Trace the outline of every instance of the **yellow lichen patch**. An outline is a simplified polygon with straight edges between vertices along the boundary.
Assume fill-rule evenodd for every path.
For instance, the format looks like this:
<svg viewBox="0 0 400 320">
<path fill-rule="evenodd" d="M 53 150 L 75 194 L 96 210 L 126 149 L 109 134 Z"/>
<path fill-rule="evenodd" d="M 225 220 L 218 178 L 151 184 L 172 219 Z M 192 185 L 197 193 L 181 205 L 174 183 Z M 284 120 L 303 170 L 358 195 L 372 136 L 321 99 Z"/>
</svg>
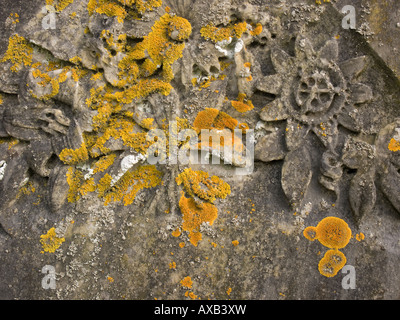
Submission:
<svg viewBox="0 0 400 320">
<path fill-rule="evenodd" d="M 233 37 L 241 38 L 242 34 L 248 30 L 247 22 L 242 22 L 235 24 L 230 24 L 229 26 L 225 27 L 218 28 L 212 24 L 208 24 L 207 26 L 201 28 L 200 32 L 202 37 L 206 39 L 206 40 L 210 40 L 216 43 L 223 40 L 228 40 Z"/>
<path fill-rule="evenodd" d="M 187 288 L 192 288 L 193 283 L 190 276 L 188 276 L 186 277 L 180 281 L 181 286 Z"/>
<path fill-rule="evenodd" d="M 319 5 L 323 4 L 322 3 L 322 1 L 320 0 L 316 0 L 316 4 Z M 324 3 L 328 3 L 331 1 L 329 0 L 323 0 Z"/>
<path fill-rule="evenodd" d="M 114 278 L 110 277 L 112 276 L 107 276 L 107 280 L 109 283 L 113 283 L 114 282 Z"/>
<path fill-rule="evenodd" d="M 329 250 L 320 261 L 318 266 L 319 272 L 323 275 L 327 277 L 334 277 L 345 265 L 347 260 L 344 254 L 338 250 Z"/>
<path fill-rule="evenodd" d="M 176 269 L 176 262 L 171 262 L 169 265 L 169 269 Z"/>
<path fill-rule="evenodd" d="M 188 20 L 185 19 L 181 17 L 175 16 L 173 16 L 168 26 L 168 35 L 175 38 L 180 41 L 187 40 L 191 34 L 192 33 L 192 29 L 191 25 Z M 173 35 L 175 31 L 176 35 Z"/>
<path fill-rule="evenodd" d="M 246 98 L 246 94 L 240 93 L 238 96 L 238 97 L 237 101 L 231 101 L 231 104 L 238 112 L 243 113 L 247 112 L 253 109 L 254 109 L 254 105 L 253 105 L 251 100 L 247 100 Z"/>
<path fill-rule="evenodd" d="M 152 118 L 147 118 L 145 119 L 144 119 L 140 122 L 140 126 L 148 130 L 154 129 L 155 128 L 154 119 Z"/>
<path fill-rule="evenodd" d="M 218 198 L 225 199 L 231 192 L 230 186 L 225 182 L 217 176 L 211 176 L 210 178 L 208 173 L 203 171 L 195 171 L 190 168 L 186 168 L 182 173 L 180 173 L 176 179 L 177 184 L 179 185 L 183 184 L 184 188 L 188 195 L 192 197 L 196 196 L 204 200 L 208 201 L 212 203 Z M 204 190 L 203 186 L 206 188 Z"/>
<path fill-rule="evenodd" d="M 233 289 L 229 287 L 226 292 L 228 296 L 231 294 L 232 290 Z"/>
<path fill-rule="evenodd" d="M 182 53 L 185 46 L 184 42 L 177 42 L 171 39 L 170 35 L 176 36 L 178 40 L 185 40 L 191 35 L 191 25 L 186 19 L 173 16 L 166 13 L 153 25 L 152 30 L 142 41 L 129 50 L 126 56 L 119 62 L 119 70 L 120 84 L 131 83 L 136 80 L 135 78 L 137 71 L 133 70 L 131 65 L 137 65 L 138 60 L 146 59 L 139 67 L 140 75 L 147 77 L 152 76 L 157 70 L 161 69 L 161 80 L 168 84 L 174 78 L 171 65 L 177 60 L 182 57 Z"/>
<path fill-rule="evenodd" d="M 69 167 L 66 175 L 67 177 L 67 182 L 69 186 L 68 197 L 67 195 L 68 202 L 74 203 L 74 202 L 78 201 L 81 197 L 86 195 L 90 192 L 94 192 L 96 190 L 96 186 L 93 178 L 85 179 L 82 171 L 78 169 L 74 169 L 73 167 Z"/>
<path fill-rule="evenodd" d="M 54 253 L 61 245 L 65 240 L 66 239 L 57 237 L 55 228 L 54 227 L 49 230 L 48 230 L 47 234 L 41 235 L 40 238 L 41 238 L 40 242 L 42 246 L 44 252 Z"/>
<path fill-rule="evenodd" d="M 9 38 L 8 49 L 3 57 L 0 62 L 4 62 L 9 61 L 13 64 L 10 69 L 12 72 L 16 72 L 20 70 L 24 66 L 30 66 L 32 62 L 33 49 L 29 42 L 23 37 L 18 35 L 19 34 L 14 34 Z"/>
<path fill-rule="evenodd" d="M 4 101 L 3 98 L 3 97 L 0 93 L 0 105 L 2 105 Z"/>
<path fill-rule="evenodd" d="M 24 195 L 28 195 L 35 192 L 36 190 L 33 184 L 29 181 L 27 184 L 20 188 L 16 197 L 18 199 L 22 197 Z"/>
<path fill-rule="evenodd" d="M 84 142 L 81 147 L 77 149 L 63 149 L 59 155 L 60 160 L 64 162 L 65 164 L 72 165 L 81 163 L 87 161 L 89 158 L 88 151 Z"/>
<path fill-rule="evenodd" d="M 87 7 L 89 14 L 90 15 L 91 15 L 95 12 L 99 13 L 100 14 L 104 14 L 110 17 L 117 17 L 117 19 L 119 23 L 123 23 L 123 22 L 127 15 L 128 14 L 124 7 L 111 1 L 105 0 L 90 0 L 88 3 L 88 7 Z"/>
<path fill-rule="evenodd" d="M 197 204 L 193 198 L 186 198 L 183 193 L 179 202 L 179 206 L 181 210 L 183 218 L 182 230 L 189 232 L 189 238 L 191 243 L 196 247 L 198 243 L 202 238 L 200 231 L 200 227 L 203 223 L 207 223 L 211 226 L 217 218 L 218 214 L 218 209 L 214 205 L 209 203 L 205 203 Z"/>
<path fill-rule="evenodd" d="M 125 206 L 132 204 L 137 194 L 140 190 L 145 189 L 152 188 L 158 186 L 161 182 L 162 173 L 156 169 L 156 167 L 152 165 L 144 165 L 133 171 L 127 171 L 118 181 L 112 188 L 104 192 L 105 205 L 108 205 L 111 201 L 116 202 L 123 201 Z"/>
<path fill-rule="evenodd" d="M 66 81 L 69 74 L 73 80 L 77 82 L 84 76 L 87 74 L 87 71 L 78 66 L 75 67 L 67 66 L 62 67 L 62 65 L 56 62 L 49 62 L 49 65 L 43 65 L 39 63 L 35 63 L 32 67 L 32 75 L 34 79 L 40 80 L 37 84 L 44 87 L 51 85 L 51 92 L 42 96 L 36 96 L 31 89 L 30 94 L 35 98 L 43 100 L 48 100 L 52 98 L 58 94 L 60 86 L 60 84 Z M 57 70 L 61 71 L 52 78 L 47 72 Z M 43 73 L 41 69 L 46 69 Z"/>
<path fill-rule="evenodd" d="M 16 24 L 19 23 L 19 14 L 17 13 L 11 13 L 9 17 L 10 21 L 11 19 L 12 24 Z"/>
<path fill-rule="evenodd" d="M 96 161 L 93 167 L 93 174 L 95 174 L 99 172 L 103 172 L 109 168 L 114 162 L 116 157 L 116 154 L 110 154 L 100 158 L 98 161 Z"/>
<path fill-rule="evenodd" d="M 235 245 L 235 247 L 239 245 L 239 241 L 237 240 L 233 240 L 232 243 L 234 247 Z"/>
<path fill-rule="evenodd" d="M 162 0 L 118 0 L 120 3 L 131 8 L 135 7 L 138 12 L 142 14 L 146 11 L 152 11 L 156 8 L 160 7 L 162 4 Z"/>
<path fill-rule="evenodd" d="M 393 152 L 397 152 L 400 151 L 400 142 L 396 140 L 393 138 L 392 138 L 388 146 L 388 149 Z"/>
</svg>

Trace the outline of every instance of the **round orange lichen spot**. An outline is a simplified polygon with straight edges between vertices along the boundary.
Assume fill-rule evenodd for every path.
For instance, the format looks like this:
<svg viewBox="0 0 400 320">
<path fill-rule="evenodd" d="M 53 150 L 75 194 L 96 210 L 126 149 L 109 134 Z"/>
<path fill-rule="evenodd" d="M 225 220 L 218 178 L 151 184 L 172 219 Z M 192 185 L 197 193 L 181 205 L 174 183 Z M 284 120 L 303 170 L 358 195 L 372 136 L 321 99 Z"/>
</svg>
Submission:
<svg viewBox="0 0 400 320">
<path fill-rule="evenodd" d="M 350 239 L 352 234 L 351 230 L 348 225 L 345 221 L 339 218 L 335 217 L 328 217 L 319 222 L 316 228 L 317 233 L 316 237 L 323 245 L 329 248 L 339 249 L 345 247 L 348 243 Z"/>
<path fill-rule="evenodd" d="M 304 237 L 309 240 L 312 241 L 316 240 L 317 231 L 315 227 L 311 226 L 309 227 L 307 227 L 303 232 Z"/>
<path fill-rule="evenodd" d="M 318 266 L 319 272 L 323 275 L 327 277 L 334 277 L 345 265 L 347 260 L 344 254 L 341 252 L 337 250 L 329 250 L 320 261 Z"/>
<path fill-rule="evenodd" d="M 180 281 L 182 287 L 191 288 L 192 288 L 193 283 L 190 276 L 185 277 L 183 280 Z"/>
</svg>

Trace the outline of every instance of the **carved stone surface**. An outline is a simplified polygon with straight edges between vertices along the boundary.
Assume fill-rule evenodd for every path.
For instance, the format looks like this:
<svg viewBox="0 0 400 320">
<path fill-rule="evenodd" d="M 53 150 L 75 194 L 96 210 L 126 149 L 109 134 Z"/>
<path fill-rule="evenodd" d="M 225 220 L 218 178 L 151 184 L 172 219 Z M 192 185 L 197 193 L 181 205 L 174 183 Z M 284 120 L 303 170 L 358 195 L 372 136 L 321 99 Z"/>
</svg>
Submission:
<svg viewBox="0 0 400 320">
<path fill-rule="evenodd" d="M 316 5 L 315 1 L 272 1 L 170 0 L 134 1 L 112 0 L 35 0 L 30 2 L 5 0 L 0 10 L 0 161 L 0 299 L 400 299 L 400 116 L 398 26 L 399 5 L 394 1 L 333 1 Z M 183 134 L 192 128 L 198 135 L 201 129 L 227 129 L 232 141 L 248 152 L 254 142 L 254 167 L 244 176 L 238 162 L 214 164 L 149 163 L 148 151 L 166 142 L 168 156 L 188 148 L 185 135 L 173 150 L 173 134 Z M 307 234 L 307 227 L 323 228 L 318 222 L 330 216 L 345 221 L 353 234 L 345 247 L 330 246 L 315 241 L 322 231 Z M 331 250 L 355 270 L 356 288 L 349 289 L 342 285 L 345 274 L 324 262 Z M 343 29 L 343 6 L 354 5 L 357 29 Z M 43 284 L 45 265 L 55 269 L 55 289 Z M 149 142 L 145 136 L 157 128 L 164 138 Z M 237 135 L 234 130 L 254 129 L 254 137 Z M 335 237 L 344 235 L 337 224 L 335 232 Z M 211 146 L 207 153 L 218 153 Z"/>
</svg>

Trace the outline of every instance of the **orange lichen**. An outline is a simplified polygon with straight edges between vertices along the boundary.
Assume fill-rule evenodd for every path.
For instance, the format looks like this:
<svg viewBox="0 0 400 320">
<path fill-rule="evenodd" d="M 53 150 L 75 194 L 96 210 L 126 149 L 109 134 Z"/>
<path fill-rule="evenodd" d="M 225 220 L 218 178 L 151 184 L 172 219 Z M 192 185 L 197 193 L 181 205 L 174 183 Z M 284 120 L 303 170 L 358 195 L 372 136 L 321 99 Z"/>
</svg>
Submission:
<svg viewBox="0 0 400 320">
<path fill-rule="evenodd" d="M 259 23 L 257 23 L 257 24 L 250 33 L 252 36 L 256 36 L 261 34 L 263 30 L 263 28 L 261 24 Z"/>
<path fill-rule="evenodd" d="M 235 247 L 239 245 L 239 241 L 237 240 L 233 240 L 232 243 L 234 247 L 235 245 Z"/>
<path fill-rule="evenodd" d="M 177 228 L 171 233 L 173 237 L 179 237 L 181 235 L 181 231 L 180 228 Z"/>
<path fill-rule="evenodd" d="M 185 191 L 192 197 L 196 196 L 204 200 L 208 201 L 212 203 L 218 198 L 224 199 L 232 192 L 229 185 L 217 176 L 211 176 L 210 178 L 208 173 L 203 171 L 195 171 L 190 168 L 186 168 L 182 173 L 180 173 L 176 179 L 177 184 L 179 185 L 183 184 Z M 206 189 L 202 188 L 203 185 Z"/>
<path fill-rule="evenodd" d="M 356 235 L 356 239 L 357 241 L 361 241 L 365 239 L 365 235 L 362 233 L 360 233 Z"/>
<path fill-rule="evenodd" d="M 400 142 L 396 140 L 393 138 L 392 138 L 388 146 L 388 149 L 393 152 L 397 152 L 400 151 Z"/>
<path fill-rule="evenodd" d="M 202 236 L 200 232 L 200 227 L 203 223 L 207 223 L 211 226 L 217 218 L 218 214 L 218 209 L 214 205 L 209 203 L 205 203 L 197 204 L 193 198 L 186 198 L 183 193 L 179 202 L 179 206 L 181 210 L 183 218 L 182 230 L 189 232 L 189 238 L 191 243 L 196 247 L 198 243 L 201 240 Z"/>
<path fill-rule="evenodd" d="M 13 73 L 14 72 L 20 71 L 23 66 L 30 66 L 32 62 L 33 49 L 29 42 L 23 37 L 17 34 L 13 34 L 9 39 L 8 46 L 6 53 L 0 61 L 0 62 L 4 62 L 9 61 L 13 64 L 10 69 Z"/>
<path fill-rule="evenodd" d="M 227 128 L 233 131 L 237 127 L 238 121 L 232 117 L 225 113 L 217 109 L 211 108 L 207 108 L 204 110 L 199 112 L 196 117 L 193 123 L 194 128 L 199 134 L 203 128 L 208 130 L 213 129 L 221 130 Z"/>
<path fill-rule="evenodd" d="M 323 275 L 327 277 L 334 277 L 345 265 L 347 260 L 344 254 L 338 250 L 329 250 L 320 261 L 318 266 L 319 272 Z"/>
<path fill-rule="evenodd" d="M 319 222 L 318 227 L 309 227 L 305 229 L 303 234 L 307 239 L 312 240 L 318 239 L 320 243 L 329 248 L 336 249 L 344 248 L 348 243 L 350 239 L 352 234 L 350 229 L 345 221 L 339 218 L 333 217 L 328 217 Z M 315 231 L 315 236 L 313 236 L 314 234 Z"/>
<path fill-rule="evenodd" d="M 186 291 L 185 293 L 185 297 L 189 297 L 193 300 L 197 299 L 198 297 L 197 295 L 192 292 Z"/>
<path fill-rule="evenodd" d="M 233 37 L 241 38 L 242 34 L 248 30 L 247 22 L 242 22 L 235 24 L 230 24 L 229 26 L 225 27 L 218 28 L 212 24 L 208 24 L 207 26 L 201 28 L 200 32 L 202 37 L 206 39 L 206 40 L 210 40 L 216 43 L 223 40 L 228 40 Z"/>
<path fill-rule="evenodd" d="M 188 276 L 186 277 L 180 281 L 181 286 L 184 287 L 188 288 L 192 288 L 193 283 L 190 276 Z"/>
<path fill-rule="evenodd" d="M 173 37 L 180 41 L 187 40 L 191 34 L 192 33 L 192 29 L 191 25 L 188 20 L 185 19 L 181 17 L 175 16 L 173 16 L 168 26 L 168 34 L 170 37 L 173 36 L 174 32 L 177 32 L 177 35 Z"/>
<path fill-rule="evenodd" d="M 63 149 L 59 155 L 60 160 L 64 162 L 66 164 L 71 165 L 81 163 L 87 161 L 89 158 L 88 151 L 86 147 L 85 143 L 83 143 L 80 148 L 76 149 Z"/>
<path fill-rule="evenodd" d="M 232 290 L 233 289 L 229 287 L 227 291 L 226 292 L 228 296 L 231 294 Z"/>
<path fill-rule="evenodd" d="M 156 167 L 152 165 L 145 165 L 140 167 L 134 171 L 127 171 L 112 187 L 105 191 L 102 191 L 103 197 L 105 200 L 105 205 L 108 205 L 111 201 L 116 202 L 123 201 L 125 206 L 132 204 L 137 194 L 140 190 L 145 189 L 152 188 L 158 186 L 161 182 L 162 173 L 156 169 Z"/>
<path fill-rule="evenodd" d="M 171 262 L 169 265 L 169 269 L 176 269 L 176 262 Z"/>
<path fill-rule="evenodd" d="M 182 53 L 185 45 L 182 41 L 187 39 L 192 32 L 190 23 L 186 19 L 174 16 L 166 13 L 153 25 L 152 30 L 142 41 L 129 50 L 126 56 L 119 62 L 119 70 L 120 84 L 123 85 L 127 82 L 132 83 L 137 75 L 137 70 L 143 77 L 148 77 L 154 74 L 157 70 L 161 68 L 161 77 L 164 82 L 168 83 L 174 78 L 171 65 L 178 59 L 182 57 Z M 138 71 L 136 68 L 132 69 L 132 65 L 137 67 L 137 61 L 145 59 L 143 63 L 140 65 Z M 177 38 L 178 42 L 173 41 L 170 37 L 173 33 Z M 178 31 L 177 36 L 173 31 Z"/>
<path fill-rule="evenodd" d="M 238 101 L 231 101 L 231 105 L 239 112 L 242 113 L 247 112 L 253 109 L 254 109 L 254 105 L 253 105 L 251 100 L 246 99 L 246 94 L 240 93 L 239 94 L 237 100 Z"/>
<path fill-rule="evenodd" d="M 317 231 L 315 227 L 311 226 L 308 226 L 303 232 L 304 238 L 305 236 L 308 240 L 312 241 L 316 240 Z"/>
<path fill-rule="evenodd" d="M 42 252 L 46 252 L 53 253 L 58 249 L 65 240 L 66 239 L 57 237 L 55 228 L 54 227 L 49 230 L 48 230 L 47 234 L 41 235 L 40 238 L 41 238 L 40 243 L 42 244 L 43 250 Z"/>
</svg>

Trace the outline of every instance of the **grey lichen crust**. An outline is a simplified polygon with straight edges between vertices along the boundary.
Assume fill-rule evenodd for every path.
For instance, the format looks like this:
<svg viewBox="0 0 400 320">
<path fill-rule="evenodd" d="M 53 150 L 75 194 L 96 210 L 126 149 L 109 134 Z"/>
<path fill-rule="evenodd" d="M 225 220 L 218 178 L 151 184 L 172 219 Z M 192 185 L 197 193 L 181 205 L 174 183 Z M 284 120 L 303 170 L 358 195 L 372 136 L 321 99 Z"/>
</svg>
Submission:
<svg viewBox="0 0 400 320">
<path fill-rule="evenodd" d="M 392 22 L 392 14 L 400 5 L 392 4 L 387 8 L 372 0 L 356 10 L 359 18 L 357 29 L 343 29 L 341 8 L 348 2 L 283 1 L 173 0 L 132 1 L 114 0 L 34 0 L 27 6 L 25 2 L 6 0 L 0 11 L 2 34 L 0 44 L 0 227 L 0 299 L 400 299 L 400 134 L 399 53 L 388 54 L 399 30 L 384 27 L 376 19 L 380 12 Z M 241 146 L 254 141 L 254 171 L 246 175 L 235 175 L 237 163 L 212 165 L 148 164 L 146 134 L 152 129 L 159 129 L 167 135 L 190 128 L 198 131 L 203 128 L 254 129 L 254 140 L 241 139 Z M 320 272 L 318 262 L 326 251 L 320 243 L 308 240 L 304 230 L 331 216 L 345 220 L 353 234 L 343 252 L 356 273 L 356 289 L 347 289 L 342 286 L 343 273 L 328 278 Z M 43 287 L 44 265 L 55 268 L 55 289 Z"/>
</svg>

